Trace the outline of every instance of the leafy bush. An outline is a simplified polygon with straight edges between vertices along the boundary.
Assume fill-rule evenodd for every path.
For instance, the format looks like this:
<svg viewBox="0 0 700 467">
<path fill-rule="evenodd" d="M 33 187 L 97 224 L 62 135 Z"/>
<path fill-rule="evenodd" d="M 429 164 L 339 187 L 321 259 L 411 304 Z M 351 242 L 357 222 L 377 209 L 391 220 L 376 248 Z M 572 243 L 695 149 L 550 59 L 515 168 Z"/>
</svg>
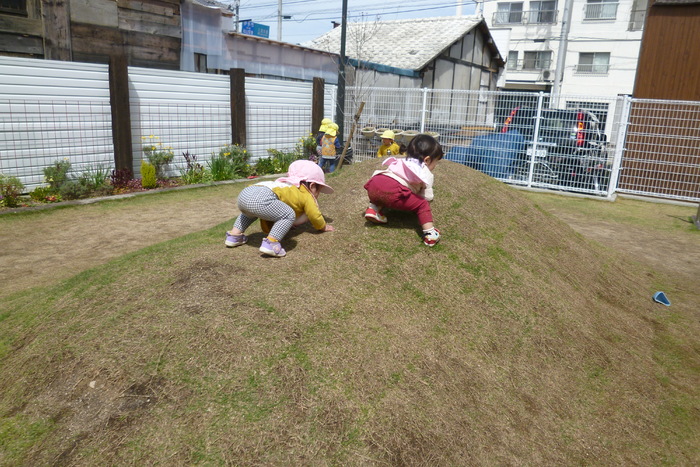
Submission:
<svg viewBox="0 0 700 467">
<path fill-rule="evenodd" d="M 186 169 L 181 170 L 181 178 L 184 184 L 196 184 L 208 182 L 212 180 L 211 172 L 198 163 L 196 155 L 190 155 L 189 152 L 184 152 L 183 156 L 186 162 Z"/>
<path fill-rule="evenodd" d="M 156 178 L 165 178 L 165 171 L 174 158 L 174 154 L 171 147 L 164 147 L 160 141 L 153 141 L 159 139 L 159 137 L 151 135 L 147 137 L 142 137 L 142 140 L 149 140 L 148 143 L 143 146 L 143 150 L 149 163 L 155 167 L 156 171 Z"/>
<path fill-rule="evenodd" d="M 45 177 L 45 181 L 49 184 L 50 189 L 55 193 L 59 192 L 62 185 L 69 180 L 68 173 L 71 167 L 71 164 L 67 157 L 62 160 L 58 159 L 50 166 L 44 168 L 43 171 Z"/>
<path fill-rule="evenodd" d="M 142 187 L 148 189 L 157 187 L 157 183 L 156 170 L 155 166 L 145 161 L 141 161 L 141 183 Z"/>
<path fill-rule="evenodd" d="M 18 178 L 14 176 L 6 176 L 0 173 L 0 204 L 1 204 L 7 207 L 18 207 L 20 196 L 25 187 Z"/>
<path fill-rule="evenodd" d="M 315 136 L 310 133 L 309 135 L 300 139 L 298 144 L 296 150 L 302 154 L 297 158 L 307 158 L 313 160 L 317 158 L 316 150 L 317 146 L 317 142 Z"/>
<path fill-rule="evenodd" d="M 211 174 L 214 181 L 230 180 L 234 179 L 247 177 L 250 173 L 250 167 L 248 163 L 249 156 L 247 151 L 244 147 L 237 145 L 227 145 L 220 148 L 219 152 L 212 155 L 212 159 L 208 163 Z"/>
<path fill-rule="evenodd" d="M 34 189 L 30 194 L 31 199 L 37 202 L 57 202 L 61 200 L 60 195 L 56 193 L 48 186 L 39 186 Z"/>
<path fill-rule="evenodd" d="M 133 172 L 129 169 L 116 169 L 111 171 L 110 180 L 111 185 L 115 189 L 123 189 L 128 187 L 130 182 L 133 178 Z"/>
<path fill-rule="evenodd" d="M 262 158 L 257 161 L 255 165 L 255 173 L 258 175 L 275 174 L 287 172 L 290 164 L 300 158 L 304 157 L 303 153 L 295 152 L 285 152 L 273 149 L 267 149 L 270 157 L 266 158 Z"/>
<path fill-rule="evenodd" d="M 85 180 L 86 185 L 93 187 L 93 190 L 99 190 L 104 188 L 107 184 L 107 179 L 110 175 L 110 171 L 101 164 L 94 165 L 88 166 L 86 170 L 81 174 L 79 178 Z"/>
<path fill-rule="evenodd" d="M 80 199 L 90 197 L 94 191 L 94 187 L 91 186 L 85 178 L 80 178 L 76 179 L 70 180 L 61 185 L 59 192 L 62 199 L 67 200 Z"/>
</svg>

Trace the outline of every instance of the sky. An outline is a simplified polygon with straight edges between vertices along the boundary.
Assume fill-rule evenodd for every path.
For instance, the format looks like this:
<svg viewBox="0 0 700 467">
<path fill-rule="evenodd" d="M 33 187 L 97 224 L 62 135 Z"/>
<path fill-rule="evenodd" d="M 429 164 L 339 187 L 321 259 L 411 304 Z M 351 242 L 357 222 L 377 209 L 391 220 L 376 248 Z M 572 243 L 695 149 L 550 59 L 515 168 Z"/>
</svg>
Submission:
<svg viewBox="0 0 700 467">
<path fill-rule="evenodd" d="M 471 0 L 348 0 L 348 22 L 389 20 L 446 16 L 454 16 L 461 2 L 463 15 L 473 15 L 475 10 L 475 3 Z M 332 29 L 332 21 L 342 22 L 342 0 L 282 0 L 282 15 L 292 17 L 282 21 L 282 41 L 297 44 L 301 44 L 320 36 Z M 240 20 L 250 20 L 270 27 L 269 39 L 278 40 L 278 16 L 279 0 L 239 0 L 239 10 Z M 222 3 L 234 5 L 236 0 L 218 0 Z"/>
</svg>

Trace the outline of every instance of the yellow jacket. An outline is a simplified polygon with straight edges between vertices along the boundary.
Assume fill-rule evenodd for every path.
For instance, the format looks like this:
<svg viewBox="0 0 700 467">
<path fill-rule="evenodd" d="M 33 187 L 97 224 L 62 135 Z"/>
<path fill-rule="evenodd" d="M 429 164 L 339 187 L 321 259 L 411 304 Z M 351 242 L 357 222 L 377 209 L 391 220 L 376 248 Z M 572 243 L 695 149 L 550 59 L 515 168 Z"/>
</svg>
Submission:
<svg viewBox="0 0 700 467">
<path fill-rule="evenodd" d="M 383 157 L 389 155 L 387 152 L 390 151 L 392 156 L 396 156 L 399 155 L 400 149 L 399 145 L 394 141 L 391 145 L 387 146 L 383 144 L 381 145 L 380 146 L 377 152 L 377 157 Z"/>
<path fill-rule="evenodd" d="M 294 210 L 297 217 L 305 213 L 313 227 L 318 230 L 322 230 L 326 227 L 326 222 L 321 212 L 316 199 L 303 184 L 298 187 L 293 185 L 278 186 L 282 184 L 277 184 L 271 188 L 272 190 L 282 202 L 288 205 Z"/>
</svg>

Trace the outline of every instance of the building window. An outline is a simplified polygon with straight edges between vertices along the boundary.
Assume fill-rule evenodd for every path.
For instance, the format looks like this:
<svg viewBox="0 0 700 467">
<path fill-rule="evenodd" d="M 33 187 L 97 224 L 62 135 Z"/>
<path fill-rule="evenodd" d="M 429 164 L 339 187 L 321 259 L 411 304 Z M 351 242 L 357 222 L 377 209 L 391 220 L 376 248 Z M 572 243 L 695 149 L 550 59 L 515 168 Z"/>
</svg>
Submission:
<svg viewBox="0 0 700 467">
<path fill-rule="evenodd" d="M 580 73 L 603 74 L 607 74 L 609 70 L 610 53 L 597 52 L 595 53 L 579 53 L 579 60 L 576 68 L 576 72 Z"/>
<path fill-rule="evenodd" d="M 23 16 L 27 16 L 27 11 L 26 0 L 0 0 L 0 13 L 5 13 L 19 15 Z"/>
<path fill-rule="evenodd" d="M 195 72 L 199 72 L 206 73 L 208 72 L 207 63 L 207 58 L 206 54 L 195 53 Z"/>
<path fill-rule="evenodd" d="M 497 10 L 494 14 L 493 20 L 493 24 L 501 24 L 522 23 L 523 7 L 523 2 L 517 3 L 497 3 Z"/>
<path fill-rule="evenodd" d="M 556 1 L 534 1 L 530 3 L 531 10 L 529 16 L 529 23 L 555 23 L 556 19 Z"/>
<path fill-rule="evenodd" d="M 523 66 L 523 70 L 536 70 L 540 71 L 545 70 L 549 70 L 551 66 L 551 61 L 552 51 L 525 51 L 524 54 Z"/>
<path fill-rule="evenodd" d="M 509 51 L 506 66 L 507 64 L 507 70 L 517 70 L 518 64 L 518 58 L 519 52 L 517 51 Z"/>
<path fill-rule="evenodd" d="M 617 10 L 619 3 L 615 0 L 588 0 L 585 6 L 584 17 L 585 20 L 612 20 L 616 19 Z"/>
</svg>

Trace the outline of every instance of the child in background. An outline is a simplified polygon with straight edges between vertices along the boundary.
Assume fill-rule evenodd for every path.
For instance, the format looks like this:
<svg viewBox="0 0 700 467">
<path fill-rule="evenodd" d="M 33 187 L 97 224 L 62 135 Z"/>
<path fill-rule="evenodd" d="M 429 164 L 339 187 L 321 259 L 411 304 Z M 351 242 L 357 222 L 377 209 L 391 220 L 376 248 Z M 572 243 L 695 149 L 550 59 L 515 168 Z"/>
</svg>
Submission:
<svg viewBox="0 0 700 467">
<path fill-rule="evenodd" d="M 321 141 L 323 136 L 324 136 L 329 124 L 333 123 L 331 119 L 323 118 L 321 122 L 319 129 L 315 136 L 316 144 L 317 142 L 316 152 L 319 159 L 321 155 Z"/>
<path fill-rule="evenodd" d="M 264 221 L 269 231 L 259 250 L 265 255 L 281 257 L 287 255 L 280 242 L 292 227 L 308 220 L 318 231 L 334 231 L 333 225 L 327 224 L 318 206 L 316 199 L 319 193 L 333 194 L 333 189 L 325 183 L 324 173 L 314 162 L 307 160 L 297 160 L 290 165 L 288 175 L 274 181 L 262 182 L 244 188 L 238 196 L 237 205 L 241 213 L 236 219 L 233 228 L 226 234 L 225 245 L 230 248 L 245 244 L 248 239 L 244 234 L 245 230 L 258 218 Z"/>
<path fill-rule="evenodd" d="M 434 226 L 430 202 L 433 198 L 433 170 L 444 154 L 440 144 L 431 136 L 422 134 L 412 139 L 407 148 L 407 153 L 405 158 L 390 157 L 381 164 L 388 167 L 383 170 L 377 170 L 364 186 L 368 193 L 370 203 L 365 212 L 365 218 L 371 222 L 384 224 L 388 222 L 383 210 L 387 208 L 416 213 L 423 232 L 422 236 L 424 244 L 431 247 L 438 243 L 440 238 L 440 232 Z"/>
<path fill-rule="evenodd" d="M 329 166 L 327 170 L 330 173 L 334 172 L 339 159 L 340 143 L 337 137 L 337 132 L 338 126 L 334 122 L 327 125 L 326 132 L 321 140 L 321 153 L 318 164 L 321 169 L 324 170 L 326 166 Z"/>
<path fill-rule="evenodd" d="M 386 130 L 381 136 L 382 143 L 379 147 L 377 153 L 377 157 L 391 156 L 400 154 L 400 146 L 394 141 L 395 137 L 395 133 L 390 130 Z"/>
</svg>

